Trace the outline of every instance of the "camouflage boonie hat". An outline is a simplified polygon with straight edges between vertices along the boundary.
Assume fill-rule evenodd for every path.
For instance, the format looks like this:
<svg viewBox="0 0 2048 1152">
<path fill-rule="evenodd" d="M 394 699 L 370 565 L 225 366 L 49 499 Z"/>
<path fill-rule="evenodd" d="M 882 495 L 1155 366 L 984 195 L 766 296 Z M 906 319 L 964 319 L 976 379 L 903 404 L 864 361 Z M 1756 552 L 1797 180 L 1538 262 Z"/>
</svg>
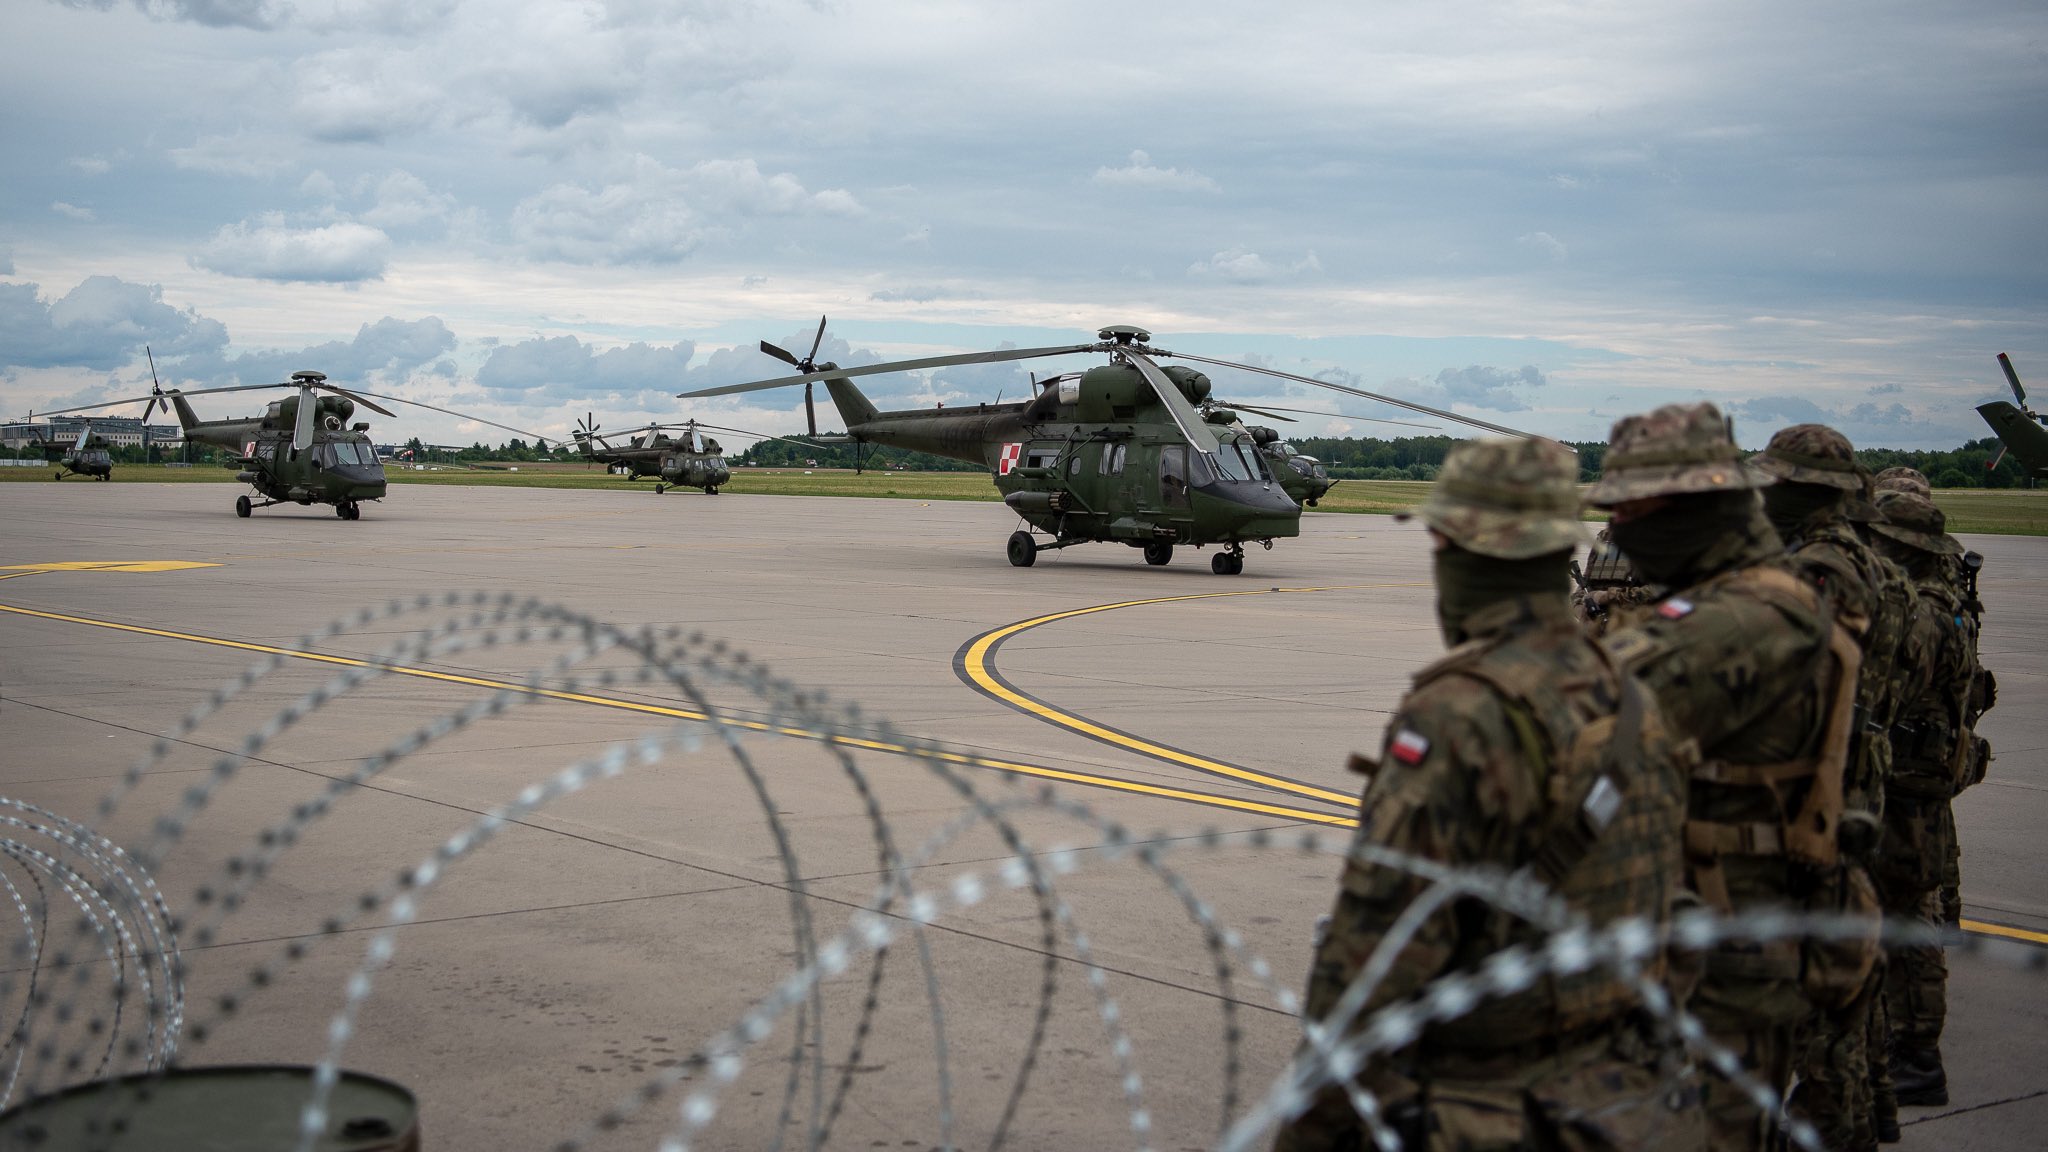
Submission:
<svg viewBox="0 0 2048 1152">
<path fill-rule="evenodd" d="M 1782 429 L 1772 437 L 1766 449 L 1749 460 L 1750 464 L 1780 481 L 1818 485 L 1852 491 L 1863 489 L 1863 470 L 1856 460 L 1850 442 L 1838 431 L 1821 424 L 1799 424 Z"/>
<path fill-rule="evenodd" d="M 1945 533 L 1945 515 L 1929 498 L 1907 492 L 1883 492 L 1876 505 L 1883 518 L 1868 525 L 1872 531 L 1920 550 L 1946 556 L 1960 555 L 1963 550 L 1959 543 Z"/>
<path fill-rule="evenodd" d="M 1464 550 L 1503 559 L 1524 559 L 1573 549 L 1589 542 L 1588 529 L 1578 520 L 1577 455 L 1551 440 L 1532 438 L 1482 438 L 1453 445 L 1424 504 L 1414 514 Z"/>
<path fill-rule="evenodd" d="M 1729 434 L 1725 419 L 1712 403 L 1688 405 L 1665 405 L 1651 412 L 1622 419 L 1613 427 L 1601 477 L 1586 496 L 1587 503 L 1603 507 L 1649 497 L 1761 488 L 1773 482 L 1771 478 L 1746 465 Z"/>
<path fill-rule="evenodd" d="M 1931 498 L 1931 487 L 1924 474 L 1910 467 L 1896 466 L 1879 471 L 1874 478 L 1874 488 L 1880 492 L 1902 492 Z"/>
</svg>

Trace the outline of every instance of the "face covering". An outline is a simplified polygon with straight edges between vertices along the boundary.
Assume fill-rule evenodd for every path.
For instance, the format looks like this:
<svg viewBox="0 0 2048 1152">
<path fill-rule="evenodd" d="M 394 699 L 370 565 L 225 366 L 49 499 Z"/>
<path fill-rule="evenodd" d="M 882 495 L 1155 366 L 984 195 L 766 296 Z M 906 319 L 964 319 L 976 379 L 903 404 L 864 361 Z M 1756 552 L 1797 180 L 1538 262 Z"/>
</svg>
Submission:
<svg viewBox="0 0 2048 1152">
<path fill-rule="evenodd" d="M 1781 536 L 1790 539 L 1798 528 L 1817 513 L 1840 502 L 1846 494 L 1844 490 L 1822 485 L 1781 481 L 1763 489 L 1762 498 L 1766 516 Z"/>
<path fill-rule="evenodd" d="M 1667 505 L 1647 515 L 1610 524 L 1611 540 L 1619 547 L 1646 582 L 1671 586 L 1683 586 L 1700 558 L 1727 535 L 1746 530 L 1753 516 L 1755 497 L 1751 490 L 1673 496 Z"/>
<path fill-rule="evenodd" d="M 1434 553 L 1434 570 L 1438 599 L 1438 620 L 1446 643 L 1453 646 L 1467 639 L 1463 624 L 1475 613 L 1495 603 L 1523 595 L 1566 596 L 1569 585 L 1569 552 L 1560 552 L 1523 560 L 1508 560 L 1477 554 L 1449 544 Z"/>
</svg>

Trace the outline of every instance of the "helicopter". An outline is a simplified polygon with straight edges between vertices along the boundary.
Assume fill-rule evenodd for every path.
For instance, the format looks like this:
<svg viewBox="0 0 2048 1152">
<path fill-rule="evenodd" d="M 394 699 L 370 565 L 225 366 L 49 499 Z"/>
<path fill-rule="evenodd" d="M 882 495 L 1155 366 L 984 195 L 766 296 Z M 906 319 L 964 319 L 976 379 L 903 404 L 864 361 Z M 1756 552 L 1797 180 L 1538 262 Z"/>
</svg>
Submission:
<svg viewBox="0 0 2048 1152">
<path fill-rule="evenodd" d="M 1240 419 L 1235 426 L 1250 437 L 1267 460 L 1269 470 L 1291 498 L 1305 507 L 1313 507 L 1340 481 L 1331 477 L 1318 459 L 1299 451 L 1271 427 L 1244 424 Z M 1287 412 L 1440 431 L 1440 426 L 1379 418 L 1360 417 L 1342 413 L 1274 406 L 1257 407 L 1235 402 L 1233 409 L 1291 423 L 1293 418 L 1279 413 Z M 1221 406 L 1212 401 L 1204 400 L 1205 414 Z"/>
<path fill-rule="evenodd" d="M 1153 348 L 1147 330 L 1126 324 L 1101 328 L 1096 343 L 949 355 L 847 368 L 815 361 L 826 327 L 822 318 L 810 352 L 802 358 L 763 340 L 761 350 L 799 370 L 791 376 L 681 393 L 690 400 L 802 384 L 810 432 L 817 436 L 812 384 L 823 381 L 852 439 L 941 455 L 988 468 L 1005 502 L 1027 525 L 1010 536 L 1005 549 L 1011 565 L 1029 568 L 1040 552 L 1092 542 L 1117 542 L 1139 549 L 1150 566 L 1168 565 L 1177 546 L 1221 545 L 1209 567 L 1220 576 L 1243 572 L 1245 546 L 1298 535 L 1302 504 L 1288 494 L 1259 445 L 1228 405 L 1211 399 L 1211 380 L 1200 371 L 1179 365 L 1161 368 L 1154 358 L 1174 357 L 1255 372 L 1372 399 L 1514 436 L 1526 433 L 1313 378 Z M 881 412 L 849 379 L 863 375 L 1076 354 L 1108 355 L 1109 363 L 1035 382 L 1036 396 L 1017 403 Z"/>
<path fill-rule="evenodd" d="M 41 445 L 47 459 L 59 465 L 54 478 L 61 481 L 67 474 L 80 475 L 103 481 L 110 479 L 113 465 L 108 442 L 92 433 L 89 420 L 80 428 L 77 438 L 68 449 L 53 440 L 44 440 Z"/>
<path fill-rule="evenodd" d="M 653 489 L 659 495 L 671 487 L 695 487 L 712 496 L 730 479 L 730 470 L 718 441 L 702 434 L 705 429 L 793 443 L 800 441 L 690 420 L 679 424 L 650 424 L 635 430 L 631 445 L 616 449 L 600 431 L 592 413 L 587 413 L 573 434 L 578 448 L 590 460 L 628 469 L 631 479 L 637 480 L 645 476 L 659 477 Z M 681 430 L 685 435 L 673 439 L 664 432 Z"/>
<path fill-rule="evenodd" d="M 384 469 L 366 433 L 367 423 L 349 423 L 359 406 L 389 417 L 396 414 L 367 398 L 374 397 L 473 420 L 525 436 L 533 434 L 437 406 L 393 396 L 347 390 L 327 382 L 323 372 L 296 371 L 289 382 L 166 391 L 155 378 L 152 353 L 153 391 L 147 395 L 44 414 L 56 415 L 145 402 L 144 423 L 160 404 L 175 412 L 187 439 L 229 448 L 239 454 L 226 466 L 237 469 L 237 479 L 254 487 L 261 503 L 239 495 L 234 506 L 237 517 L 248 518 L 254 509 L 286 503 L 332 505 L 338 519 L 360 520 L 362 502 L 384 498 L 387 487 Z M 271 401 L 260 416 L 202 421 L 187 401 L 190 396 L 278 388 L 294 388 L 293 394 Z"/>
<path fill-rule="evenodd" d="M 2027 477 L 2034 479 L 2048 477 L 2048 428 L 2042 427 L 2048 420 L 2027 406 L 2024 389 L 2007 354 L 1999 353 L 1997 358 L 2017 402 L 1994 401 L 1978 406 L 1977 410 L 2001 441 L 2001 450 L 1987 463 L 1987 471 L 1995 469 L 2009 451 L 2016 455 Z"/>
</svg>

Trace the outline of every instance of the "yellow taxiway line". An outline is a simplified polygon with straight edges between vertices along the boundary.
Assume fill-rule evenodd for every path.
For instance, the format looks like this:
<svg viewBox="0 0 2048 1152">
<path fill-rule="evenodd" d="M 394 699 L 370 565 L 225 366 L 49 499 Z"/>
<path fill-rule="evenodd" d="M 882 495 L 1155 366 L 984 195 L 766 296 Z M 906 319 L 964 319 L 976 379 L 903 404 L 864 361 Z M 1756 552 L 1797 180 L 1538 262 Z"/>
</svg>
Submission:
<svg viewBox="0 0 2048 1152">
<path fill-rule="evenodd" d="M 1198 791 L 1137 782 L 1113 777 L 970 754 L 917 748 L 901 743 L 831 735 L 801 728 L 721 717 L 714 722 L 745 730 L 827 742 L 837 746 L 935 759 L 949 764 L 1182 801 L 1241 812 L 1337 827 L 1355 826 L 1350 817 Z M 0 604 L 0 612 L 16 615 L 342 667 L 375 669 L 391 674 L 572 702 L 667 718 L 702 722 L 715 719 L 702 712 L 586 693 L 539 688 L 490 678 L 457 674 L 275 646 Z"/>
<path fill-rule="evenodd" d="M 2048 945 L 2048 933 L 2024 929 L 1993 923 L 1963 919 L 1958 922 L 1961 929 L 1974 934 L 2004 938 L 2039 945 Z"/>
<path fill-rule="evenodd" d="M 1205 757 L 1101 725 L 1085 717 L 1052 706 L 1010 685 L 990 663 L 1002 642 L 1031 629 L 1065 620 L 1132 607 L 1231 597 L 1333 591 L 1340 589 L 1426 586 L 1426 582 L 1320 587 L 1268 588 L 1162 597 L 1111 603 L 1047 614 L 994 629 L 968 641 L 955 655 L 955 672 L 972 687 L 1001 703 L 1078 734 L 1174 764 L 1350 808 L 1356 805 L 1356 796 L 1280 777 Z"/>
</svg>

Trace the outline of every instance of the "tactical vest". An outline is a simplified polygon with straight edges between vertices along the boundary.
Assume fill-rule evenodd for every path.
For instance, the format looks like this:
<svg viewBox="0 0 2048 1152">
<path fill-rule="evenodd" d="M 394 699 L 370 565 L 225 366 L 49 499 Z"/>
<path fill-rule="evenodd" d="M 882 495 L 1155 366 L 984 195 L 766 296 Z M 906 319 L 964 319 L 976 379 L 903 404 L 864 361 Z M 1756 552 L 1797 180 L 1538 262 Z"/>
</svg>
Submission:
<svg viewBox="0 0 2048 1152">
<path fill-rule="evenodd" d="M 1691 886 L 1710 905 L 1726 913 L 1734 908 L 1720 860 L 1728 856 L 1783 856 L 1817 870 L 1832 870 L 1841 862 L 1837 836 L 1845 801 L 1844 780 L 1854 728 L 1861 663 L 1860 635 L 1836 620 L 1820 593 L 1788 571 L 1767 565 L 1742 567 L 1711 579 L 1686 595 L 1700 598 L 1718 591 L 1737 589 L 1767 602 L 1776 602 L 1796 614 L 1817 616 L 1825 625 L 1825 642 L 1816 653 L 1813 680 L 1827 684 L 1817 735 L 1808 742 L 1809 753 L 1792 760 L 1765 763 L 1736 763 L 1721 759 L 1703 761 L 1693 771 L 1693 780 L 1729 787 L 1767 789 L 1775 799 L 1780 821 L 1731 823 L 1688 818 L 1683 832 Z"/>
<path fill-rule="evenodd" d="M 1914 588 L 1922 606 L 1936 622 L 1940 641 L 1932 655 L 1935 664 L 1927 691 L 1905 705 L 1894 722 L 1891 734 L 1893 765 L 1888 791 L 1895 795 L 1916 799 L 1945 799 L 1956 794 L 1970 770 L 1971 741 L 1967 726 L 1976 673 L 1974 635 L 1957 594 L 1944 580 L 1916 580 Z"/>
<path fill-rule="evenodd" d="M 1679 887 L 1681 864 L 1674 846 L 1684 815 L 1683 785 L 1690 760 L 1673 747 L 1653 698 L 1618 670 L 1603 648 L 1582 640 L 1591 658 L 1582 668 L 1561 669 L 1553 651 L 1496 637 L 1468 643 L 1416 677 L 1416 688 L 1446 677 L 1465 677 L 1485 685 L 1501 700 L 1526 760 L 1545 787 L 1544 821 L 1526 869 L 1549 884 L 1566 903 L 1596 927 L 1630 915 L 1661 924 Z M 1430 1030 L 1426 1043 L 1435 1053 L 1480 1053 L 1571 1037 L 1611 1022 L 1640 1000 L 1634 988 L 1603 968 L 1545 978 L 1532 989 Z M 1512 944 L 1540 945 L 1544 934 L 1508 914 L 1489 909 L 1477 921 L 1461 920 L 1459 961 L 1468 963 Z M 1644 972 L 1652 979 L 1662 975 L 1661 958 Z"/>
</svg>

